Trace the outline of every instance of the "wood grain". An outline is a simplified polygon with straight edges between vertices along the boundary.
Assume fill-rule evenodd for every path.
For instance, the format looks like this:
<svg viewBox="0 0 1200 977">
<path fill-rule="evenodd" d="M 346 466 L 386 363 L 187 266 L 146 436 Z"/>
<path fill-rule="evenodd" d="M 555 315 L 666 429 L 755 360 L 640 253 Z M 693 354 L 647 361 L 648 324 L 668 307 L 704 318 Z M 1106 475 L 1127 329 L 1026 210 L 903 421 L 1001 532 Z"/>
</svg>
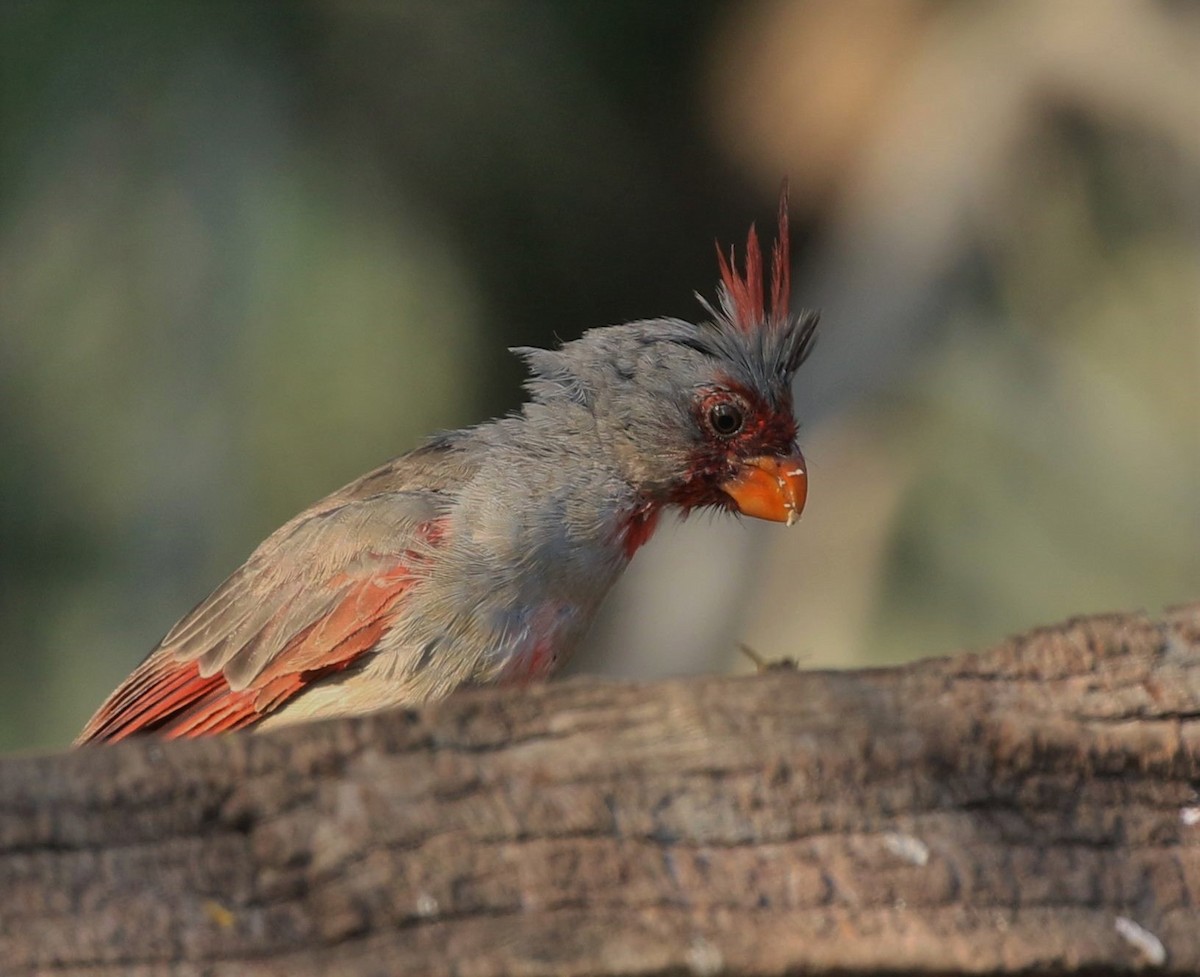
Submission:
<svg viewBox="0 0 1200 977">
<path fill-rule="evenodd" d="M 857 673 L 787 671 L 642 685 L 577 681 L 540 687 L 466 692 L 422 710 L 192 742 L 139 740 L 60 755 L 0 760 L 0 973 L 72 975 L 448 975 L 1065 973 L 1200 973 L 1200 603 L 1152 619 L 1138 614 L 1094 617 L 1036 631 L 986 652 Z"/>
</svg>

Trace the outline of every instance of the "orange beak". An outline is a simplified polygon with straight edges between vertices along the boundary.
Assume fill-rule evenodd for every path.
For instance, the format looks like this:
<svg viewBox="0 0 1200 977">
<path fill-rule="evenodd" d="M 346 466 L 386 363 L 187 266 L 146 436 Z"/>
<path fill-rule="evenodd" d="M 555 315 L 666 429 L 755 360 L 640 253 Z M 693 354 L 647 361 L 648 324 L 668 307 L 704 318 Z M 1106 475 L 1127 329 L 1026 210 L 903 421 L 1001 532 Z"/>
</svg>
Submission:
<svg viewBox="0 0 1200 977">
<path fill-rule="evenodd" d="M 732 499 L 739 513 L 758 518 L 785 523 L 790 526 L 798 519 L 805 505 L 807 494 L 807 474 L 803 456 L 797 451 L 795 455 L 788 457 L 763 456 L 744 460 L 739 465 L 737 472 L 719 487 Z"/>
</svg>

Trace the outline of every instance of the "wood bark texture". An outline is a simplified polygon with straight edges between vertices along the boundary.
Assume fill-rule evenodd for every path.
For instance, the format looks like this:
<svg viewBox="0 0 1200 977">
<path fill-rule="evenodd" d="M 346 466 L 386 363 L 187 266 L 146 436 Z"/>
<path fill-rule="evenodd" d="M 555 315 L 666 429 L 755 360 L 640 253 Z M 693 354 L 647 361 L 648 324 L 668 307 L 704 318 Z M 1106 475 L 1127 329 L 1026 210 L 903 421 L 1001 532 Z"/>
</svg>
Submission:
<svg viewBox="0 0 1200 977">
<path fill-rule="evenodd" d="M 983 653 L 845 674 L 792 671 L 640 685 L 577 681 L 532 688 L 470 691 L 417 711 L 178 744 L 149 740 L 0 762 L 0 973 L 16 975 L 361 975 L 938 974 L 1199 973 L 1200 949 L 1200 603 L 1152 619 L 1139 615 L 1092 617 L 1036 631 Z"/>
</svg>

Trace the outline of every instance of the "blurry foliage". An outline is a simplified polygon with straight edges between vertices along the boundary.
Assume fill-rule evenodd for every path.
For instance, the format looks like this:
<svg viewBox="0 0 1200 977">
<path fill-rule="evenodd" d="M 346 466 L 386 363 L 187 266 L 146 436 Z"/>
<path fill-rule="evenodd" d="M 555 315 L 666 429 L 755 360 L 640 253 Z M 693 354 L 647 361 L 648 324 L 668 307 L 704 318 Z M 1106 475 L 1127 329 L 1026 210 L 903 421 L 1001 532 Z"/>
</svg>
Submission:
<svg viewBox="0 0 1200 977">
<path fill-rule="evenodd" d="M 815 146 L 806 159 L 829 161 L 808 181 L 834 187 L 825 239 L 800 271 L 802 299 L 823 306 L 830 326 L 797 390 L 801 417 L 836 408 L 840 416 L 803 436 L 814 484 L 797 543 L 774 548 L 740 634 L 766 655 L 800 651 L 809 664 L 870 663 L 995 641 L 1013 630 L 1069 614 L 1186 601 L 1200 591 L 1200 149 L 1200 7 L 1100 1 L 1086 8 L 1024 0 L 1003 4 L 950 4 L 849 0 L 841 5 L 763 2 L 738 22 L 718 76 L 721 133 L 748 165 L 763 171 Z M 780 93 L 755 110 L 770 77 Z"/>
<path fill-rule="evenodd" d="M 249 546 L 302 505 L 437 428 L 467 422 L 483 408 L 474 392 L 482 369 L 480 315 L 471 284 L 424 213 L 388 192 L 369 169 L 345 170 L 315 152 L 288 101 L 277 48 L 260 48 L 261 62 L 245 50 L 269 39 L 273 25 L 261 17 L 206 17 L 193 5 L 112 7 L 114 20 L 44 16 L 6 25 L 5 51 L 39 39 L 47 62 L 61 65 L 38 85 L 17 77 L 40 104 L 42 127 L 29 123 L 21 157 L 8 141 L 9 168 L 0 259 L 4 279 L 0 371 L 6 401 L 3 452 L 8 459 L 0 509 L 0 604 L 4 619 L 0 744 L 60 741 L 169 623 L 242 559 Z"/>
<path fill-rule="evenodd" d="M 905 389 L 913 413 L 905 438 L 918 469 L 894 524 L 875 630 L 877 646 L 891 651 L 994 639 L 1020 617 L 1045 622 L 1069 612 L 1081 613 L 1194 599 L 1200 586 L 1200 339 L 1198 324 L 1196 193 L 1186 208 L 1170 178 L 1178 172 L 1138 132 L 1075 132 L 1072 125 L 1041 131 L 1028 163 L 1014 162 L 1007 223 L 985 257 L 989 284 L 966 295 L 950 314 L 946 339 Z M 1163 176 L 1156 193 L 1147 193 L 1141 168 Z"/>
<path fill-rule="evenodd" d="M 654 315 L 697 316 L 692 290 L 713 290 L 712 240 L 740 241 L 748 218 L 765 220 L 781 172 L 794 173 L 797 302 L 824 306 L 827 328 L 797 390 L 814 481 L 808 514 L 795 530 L 696 519 L 641 553 L 584 665 L 629 675 L 688 670 L 727 660 L 735 633 L 767 656 L 803 652 L 836 665 L 945 650 L 1064 614 L 1200 597 L 1200 198 L 1199 28 L 1185 5 L 1095 3 L 1084 19 L 1039 2 L 970 6 L 911 0 L 450 4 L 41 2 L 0 6 L 0 670 L 0 749 L 61 744 L 172 622 L 294 511 L 434 430 L 467 423 L 516 404 L 520 371 L 503 346 L 568 339 L 587 327 Z"/>
</svg>

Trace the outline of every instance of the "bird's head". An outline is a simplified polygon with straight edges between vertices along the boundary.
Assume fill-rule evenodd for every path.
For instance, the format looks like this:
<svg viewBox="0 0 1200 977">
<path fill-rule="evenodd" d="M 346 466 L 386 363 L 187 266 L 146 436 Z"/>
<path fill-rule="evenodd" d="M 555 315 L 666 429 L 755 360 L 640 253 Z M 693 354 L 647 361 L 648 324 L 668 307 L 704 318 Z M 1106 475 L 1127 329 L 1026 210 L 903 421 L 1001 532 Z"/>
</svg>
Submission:
<svg viewBox="0 0 1200 977">
<path fill-rule="evenodd" d="M 586 423 L 650 507 L 673 505 L 685 511 L 713 505 L 764 519 L 793 523 L 803 509 L 807 493 L 807 469 L 797 445 L 791 390 L 792 377 L 811 350 L 818 316 L 790 311 L 786 187 L 780 203 L 779 234 L 773 250 L 769 302 L 765 293 L 762 254 L 754 227 L 749 232 L 743 271 L 718 249 L 721 279 L 716 307 L 700 299 L 710 318 L 698 324 L 672 319 L 650 320 L 592 330 L 557 350 L 518 349 L 531 368 L 532 410 L 569 403 L 578 423 Z"/>
</svg>

